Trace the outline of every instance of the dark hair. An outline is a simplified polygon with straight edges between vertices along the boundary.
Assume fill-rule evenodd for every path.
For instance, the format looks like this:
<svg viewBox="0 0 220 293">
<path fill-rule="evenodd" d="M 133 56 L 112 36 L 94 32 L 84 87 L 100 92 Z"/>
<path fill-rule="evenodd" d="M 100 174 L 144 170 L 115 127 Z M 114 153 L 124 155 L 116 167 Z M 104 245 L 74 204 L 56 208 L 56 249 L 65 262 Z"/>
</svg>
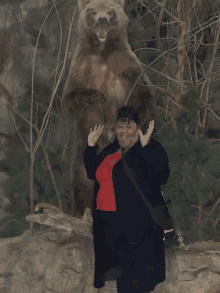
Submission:
<svg viewBox="0 0 220 293">
<path fill-rule="evenodd" d="M 118 108 L 117 115 L 117 121 L 116 121 L 117 123 L 119 119 L 123 121 L 129 120 L 127 121 L 134 120 L 137 125 L 140 125 L 140 121 L 138 113 L 135 107 L 133 106 L 124 106 L 119 109 Z"/>
</svg>

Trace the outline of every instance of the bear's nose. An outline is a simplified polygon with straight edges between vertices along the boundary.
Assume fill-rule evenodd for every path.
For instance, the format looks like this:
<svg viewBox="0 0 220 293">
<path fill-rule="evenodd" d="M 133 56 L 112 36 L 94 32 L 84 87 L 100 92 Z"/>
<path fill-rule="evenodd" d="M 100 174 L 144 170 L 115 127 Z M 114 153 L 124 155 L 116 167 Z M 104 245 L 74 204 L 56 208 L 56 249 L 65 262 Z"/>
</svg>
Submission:
<svg viewBox="0 0 220 293">
<path fill-rule="evenodd" d="M 105 24 L 107 22 L 107 18 L 105 17 L 99 17 L 98 21 L 99 21 L 100 24 Z"/>
</svg>

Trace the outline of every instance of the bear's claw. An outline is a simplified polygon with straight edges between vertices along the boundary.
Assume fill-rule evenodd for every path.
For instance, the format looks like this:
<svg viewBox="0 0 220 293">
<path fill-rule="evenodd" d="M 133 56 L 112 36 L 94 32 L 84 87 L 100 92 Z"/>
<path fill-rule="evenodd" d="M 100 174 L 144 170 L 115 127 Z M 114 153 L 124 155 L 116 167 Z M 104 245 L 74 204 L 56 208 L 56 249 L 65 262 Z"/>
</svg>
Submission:
<svg viewBox="0 0 220 293">
<path fill-rule="evenodd" d="M 83 100 L 85 101 L 83 102 L 90 104 L 99 102 L 104 103 L 107 101 L 107 98 L 102 94 L 98 91 L 96 90 L 88 90 L 78 93 L 81 95 L 86 95 Z"/>
<path fill-rule="evenodd" d="M 99 102 L 104 103 L 107 101 L 107 98 L 102 94 L 98 91 L 93 89 L 86 89 L 80 88 L 82 89 L 77 89 L 73 91 L 68 95 L 66 97 L 67 100 L 71 100 L 74 106 L 73 108 L 78 111 L 81 111 L 86 105 L 95 103 Z"/>
</svg>

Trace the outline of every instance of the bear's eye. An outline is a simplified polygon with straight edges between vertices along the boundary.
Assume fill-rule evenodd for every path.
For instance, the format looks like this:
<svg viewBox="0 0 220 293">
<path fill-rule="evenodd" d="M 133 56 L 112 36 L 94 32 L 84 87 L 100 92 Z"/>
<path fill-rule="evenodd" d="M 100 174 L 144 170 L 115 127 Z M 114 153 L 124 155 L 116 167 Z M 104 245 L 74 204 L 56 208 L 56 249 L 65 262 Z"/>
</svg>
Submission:
<svg viewBox="0 0 220 293">
<path fill-rule="evenodd" d="M 96 15 L 98 13 L 94 12 L 93 11 L 92 15 Z"/>
<path fill-rule="evenodd" d="M 109 13 L 108 11 L 108 15 L 112 15 L 112 14 L 111 10 Z"/>
</svg>

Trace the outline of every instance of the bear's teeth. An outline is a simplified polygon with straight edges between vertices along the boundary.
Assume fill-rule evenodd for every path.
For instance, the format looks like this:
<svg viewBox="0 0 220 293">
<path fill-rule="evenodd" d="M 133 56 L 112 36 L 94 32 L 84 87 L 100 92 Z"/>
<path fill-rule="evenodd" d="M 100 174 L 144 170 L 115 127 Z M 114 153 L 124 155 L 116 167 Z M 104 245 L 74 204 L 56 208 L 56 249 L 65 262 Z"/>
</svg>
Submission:
<svg viewBox="0 0 220 293">
<path fill-rule="evenodd" d="M 105 30 L 101 29 L 101 30 L 96 28 L 95 31 L 96 34 L 98 38 L 102 38 L 101 39 L 106 37 L 108 32 L 108 30 L 104 29 Z"/>
<path fill-rule="evenodd" d="M 103 35 L 98 34 L 98 36 L 97 36 L 99 40 L 99 41 L 104 42 L 106 40 L 107 34 Z"/>
</svg>

